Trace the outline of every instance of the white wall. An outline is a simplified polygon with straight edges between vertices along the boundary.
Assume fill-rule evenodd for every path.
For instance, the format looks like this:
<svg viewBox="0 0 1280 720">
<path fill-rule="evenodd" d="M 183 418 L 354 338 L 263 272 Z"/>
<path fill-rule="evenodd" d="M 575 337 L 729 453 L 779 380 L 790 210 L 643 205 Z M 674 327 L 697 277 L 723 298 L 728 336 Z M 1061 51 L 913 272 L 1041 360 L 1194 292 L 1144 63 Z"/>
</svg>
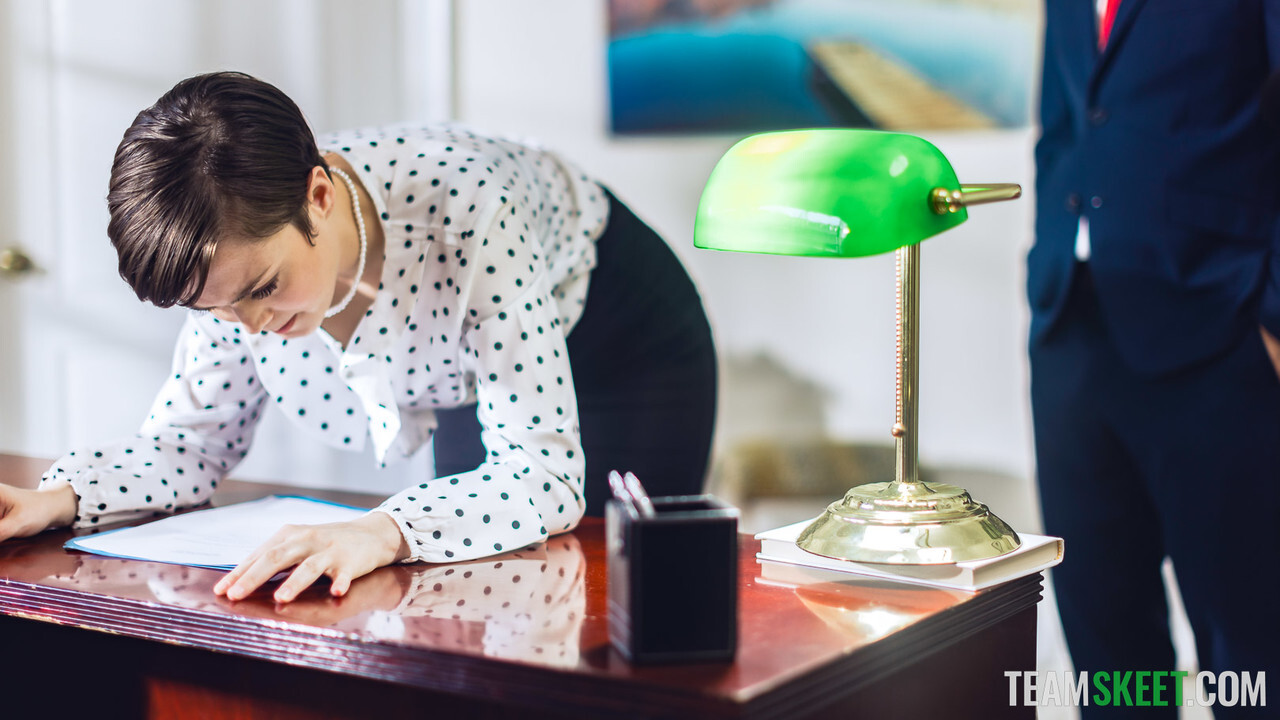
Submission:
<svg viewBox="0 0 1280 720">
<path fill-rule="evenodd" d="M 17 410 L 23 402 L 20 356 L 11 349 L 19 332 L 17 281 L 0 276 L 0 448 L 6 439 L 16 437 L 20 431 L 22 418 Z M 0 68 L 10 66 L 17 51 L 16 32 L 7 12 L 0 12 Z M 13 111 L 12 78 L 6 73 L 0 73 L 0 118 L 8 118 Z M 0 218 L 12 217 L 17 211 L 17 202 L 9 187 L 0 182 Z M 10 224 L 0 219 L 0 250 L 16 246 L 16 239 Z M 0 141 L 0 155 L 11 157 L 19 140 L 8 133 Z"/>
<path fill-rule="evenodd" d="M 140 304 L 116 273 L 116 256 L 106 238 L 105 194 L 112 155 L 131 119 L 181 78 L 216 69 L 243 70 L 274 83 L 296 100 L 318 132 L 409 119 L 433 120 L 430 55 L 424 52 L 433 7 L 411 0 L 231 0 L 0 0 L 0 122 L 4 156 L 23 172 L 0 175 L 0 246 L 20 242 L 43 271 L 19 282 L 0 281 L 0 450 L 52 457 L 135 433 L 169 368 L 172 346 L 184 313 Z M 429 474 L 428 458 L 376 472 L 371 450 L 362 456 L 331 449 L 294 431 L 279 413 L 270 412 L 257 431 L 253 450 L 236 475 L 382 492 L 395 491 Z"/>
<path fill-rule="evenodd" d="M 738 138 L 729 136 L 613 138 L 607 133 L 606 18 L 604 3 L 587 0 L 468 0 L 456 3 L 456 114 L 459 120 L 490 130 L 535 136 L 601 178 L 667 239 L 699 282 L 723 357 L 766 351 L 828 392 L 827 420 L 830 433 L 841 438 L 889 440 L 888 429 L 893 420 L 893 257 L 840 261 L 715 253 L 692 247 L 692 224 L 702 185 L 719 156 Z M 1023 296 L 1023 258 L 1030 243 L 1031 199 L 975 209 L 968 224 L 925 243 L 922 266 L 921 454 L 924 462 L 983 466 L 1029 478 L 1031 455 L 1024 349 L 1027 313 Z M 1031 182 L 1033 131 L 1029 130 L 929 136 L 951 160 L 963 182 Z M 751 389 L 726 385 L 724 403 Z M 734 434 L 734 418 L 722 414 L 720 430 Z"/>
</svg>

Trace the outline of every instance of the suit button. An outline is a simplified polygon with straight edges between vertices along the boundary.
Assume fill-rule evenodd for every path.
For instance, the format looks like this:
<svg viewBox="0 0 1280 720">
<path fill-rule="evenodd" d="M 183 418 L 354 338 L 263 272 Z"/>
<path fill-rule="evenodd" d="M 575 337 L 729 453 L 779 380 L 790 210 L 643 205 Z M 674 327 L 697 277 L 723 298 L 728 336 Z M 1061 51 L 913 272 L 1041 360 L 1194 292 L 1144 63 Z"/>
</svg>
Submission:
<svg viewBox="0 0 1280 720">
<path fill-rule="evenodd" d="M 1090 200 L 1090 204 L 1092 208 L 1097 209 L 1103 207 L 1103 199 L 1099 196 L 1093 196 Z"/>
<path fill-rule="evenodd" d="M 1066 196 L 1065 204 L 1067 209 L 1073 211 L 1078 211 L 1081 205 L 1081 196 L 1076 193 L 1071 193 Z"/>
<path fill-rule="evenodd" d="M 1101 126 L 1105 124 L 1109 118 L 1109 112 L 1103 108 L 1094 108 L 1090 110 L 1088 115 L 1090 123 L 1095 126 Z"/>
</svg>

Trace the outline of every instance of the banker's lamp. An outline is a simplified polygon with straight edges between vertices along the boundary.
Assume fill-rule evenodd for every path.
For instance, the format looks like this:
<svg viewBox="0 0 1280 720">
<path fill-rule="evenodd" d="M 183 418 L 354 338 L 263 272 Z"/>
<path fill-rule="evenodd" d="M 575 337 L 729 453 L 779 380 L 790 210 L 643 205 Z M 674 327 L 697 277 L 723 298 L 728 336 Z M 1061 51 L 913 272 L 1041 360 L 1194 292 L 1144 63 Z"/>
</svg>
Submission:
<svg viewBox="0 0 1280 720">
<path fill-rule="evenodd" d="M 816 129 L 761 134 L 749 137 L 733 146 L 714 168 L 701 198 L 695 226 L 695 246 L 708 249 L 818 257 L 862 257 L 896 250 L 897 284 L 897 378 L 896 419 L 891 431 L 897 448 L 895 478 L 853 487 L 801 533 L 796 545 L 818 555 L 860 562 L 900 564 L 942 564 L 990 558 L 1015 550 L 1021 542 L 1012 528 L 959 487 L 919 480 L 917 425 L 919 282 L 920 242 L 966 221 L 968 206 L 1019 197 L 1022 189 L 1016 184 L 961 185 L 945 156 L 929 142 L 911 135 L 859 129 Z"/>
</svg>

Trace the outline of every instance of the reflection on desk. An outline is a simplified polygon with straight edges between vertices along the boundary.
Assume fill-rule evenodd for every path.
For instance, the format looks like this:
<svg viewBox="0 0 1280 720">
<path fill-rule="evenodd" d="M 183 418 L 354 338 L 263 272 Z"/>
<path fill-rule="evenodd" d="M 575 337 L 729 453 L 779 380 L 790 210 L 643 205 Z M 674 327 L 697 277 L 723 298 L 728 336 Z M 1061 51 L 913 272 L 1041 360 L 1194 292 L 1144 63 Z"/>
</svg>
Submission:
<svg viewBox="0 0 1280 720">
<path fill-rule="evenodd" d="M 440 636 L 448 632 L 457 635 L 456 646 L 459 650 L 475 648 L 474 632 L 480 631 L 479 646 L 486 656 L 564 667 L 576 666 L 579 659 L 579 638 L 586 607 L 584 554 L 575 535 L 560 535 L 539 546 L 492 559 L 446 567 L 434 567 L 412 574 L 412 587 L 394 613 L 373 615 L 365 626 L 377 637 L 393 640 L 405 635 L 418 641 L 423 633 L 435 633 L 434 646 L 446 646 Z"/>
<path fill-rule="evenodd" d="M 332 630 L 371 640 L 400 642 L 559 667 L 575 667 L 579 659 L 579 637 L 586 606 L 584 553 L 576 536 L 561 534 L 542 544 L 484 560 L 446 565 L 404 565 L 384 567 L 354 581 L 346 596 L 330 597 L 325 584 L 315 585 L 290 604 L 275 604 L 270 586 L 237 603 L 211 593 L 207 571 L 188 567 L 61 552 L 52 547 L 33 554 L 17 543 L 0 545 L 0 560 L 9 578 L 54 587 L 81 590 L 201 611 L 238 614 Z"/>
<path fill-rule="evenodd" d="M 848 637 L 871 642 L 953 605 L 963 592 L 863 579 L 851 583 L 826 582 L 796 587 L 796 595 L 806 607 L 830 627 Z"/>
</svg>

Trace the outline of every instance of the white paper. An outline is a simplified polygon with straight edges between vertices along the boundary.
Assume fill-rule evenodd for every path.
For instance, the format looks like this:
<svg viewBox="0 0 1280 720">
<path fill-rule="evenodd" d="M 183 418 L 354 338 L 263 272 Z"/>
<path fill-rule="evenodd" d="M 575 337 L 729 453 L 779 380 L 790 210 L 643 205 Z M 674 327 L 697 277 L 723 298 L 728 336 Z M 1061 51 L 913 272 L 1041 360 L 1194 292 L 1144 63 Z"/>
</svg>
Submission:
<svg viewBox="0 0 1280 720">
<path fill-rule="evenodd" d="M 253 501 L 172 516 L 142 525 L 73 539 L 67 542 L 65 547 L 95 554 L 148 561 L 222 569 L 232 569 L 286 524 L 303 525 L 350 521 L 369 511 L 306 498 L 273 496 Z"/>
<path fill-rule="evenodd" d="M 863 563 L 820 556 L 801 549 L 795 543 L 800 534 L 814 520 L 807 520 L 756 534 L 755 538 L 761 541 L 761 549 L 757 554 L 758 560 L 806 567 L 820 571 L 861 575 L 902 582 L 963 590 L 978 590 L 1058 565 L 1064 556 L 1062 538 L 1020 533 L 1021 546 L 1006 554 L 987 559 L 930 565 Z"/>
</svg>

